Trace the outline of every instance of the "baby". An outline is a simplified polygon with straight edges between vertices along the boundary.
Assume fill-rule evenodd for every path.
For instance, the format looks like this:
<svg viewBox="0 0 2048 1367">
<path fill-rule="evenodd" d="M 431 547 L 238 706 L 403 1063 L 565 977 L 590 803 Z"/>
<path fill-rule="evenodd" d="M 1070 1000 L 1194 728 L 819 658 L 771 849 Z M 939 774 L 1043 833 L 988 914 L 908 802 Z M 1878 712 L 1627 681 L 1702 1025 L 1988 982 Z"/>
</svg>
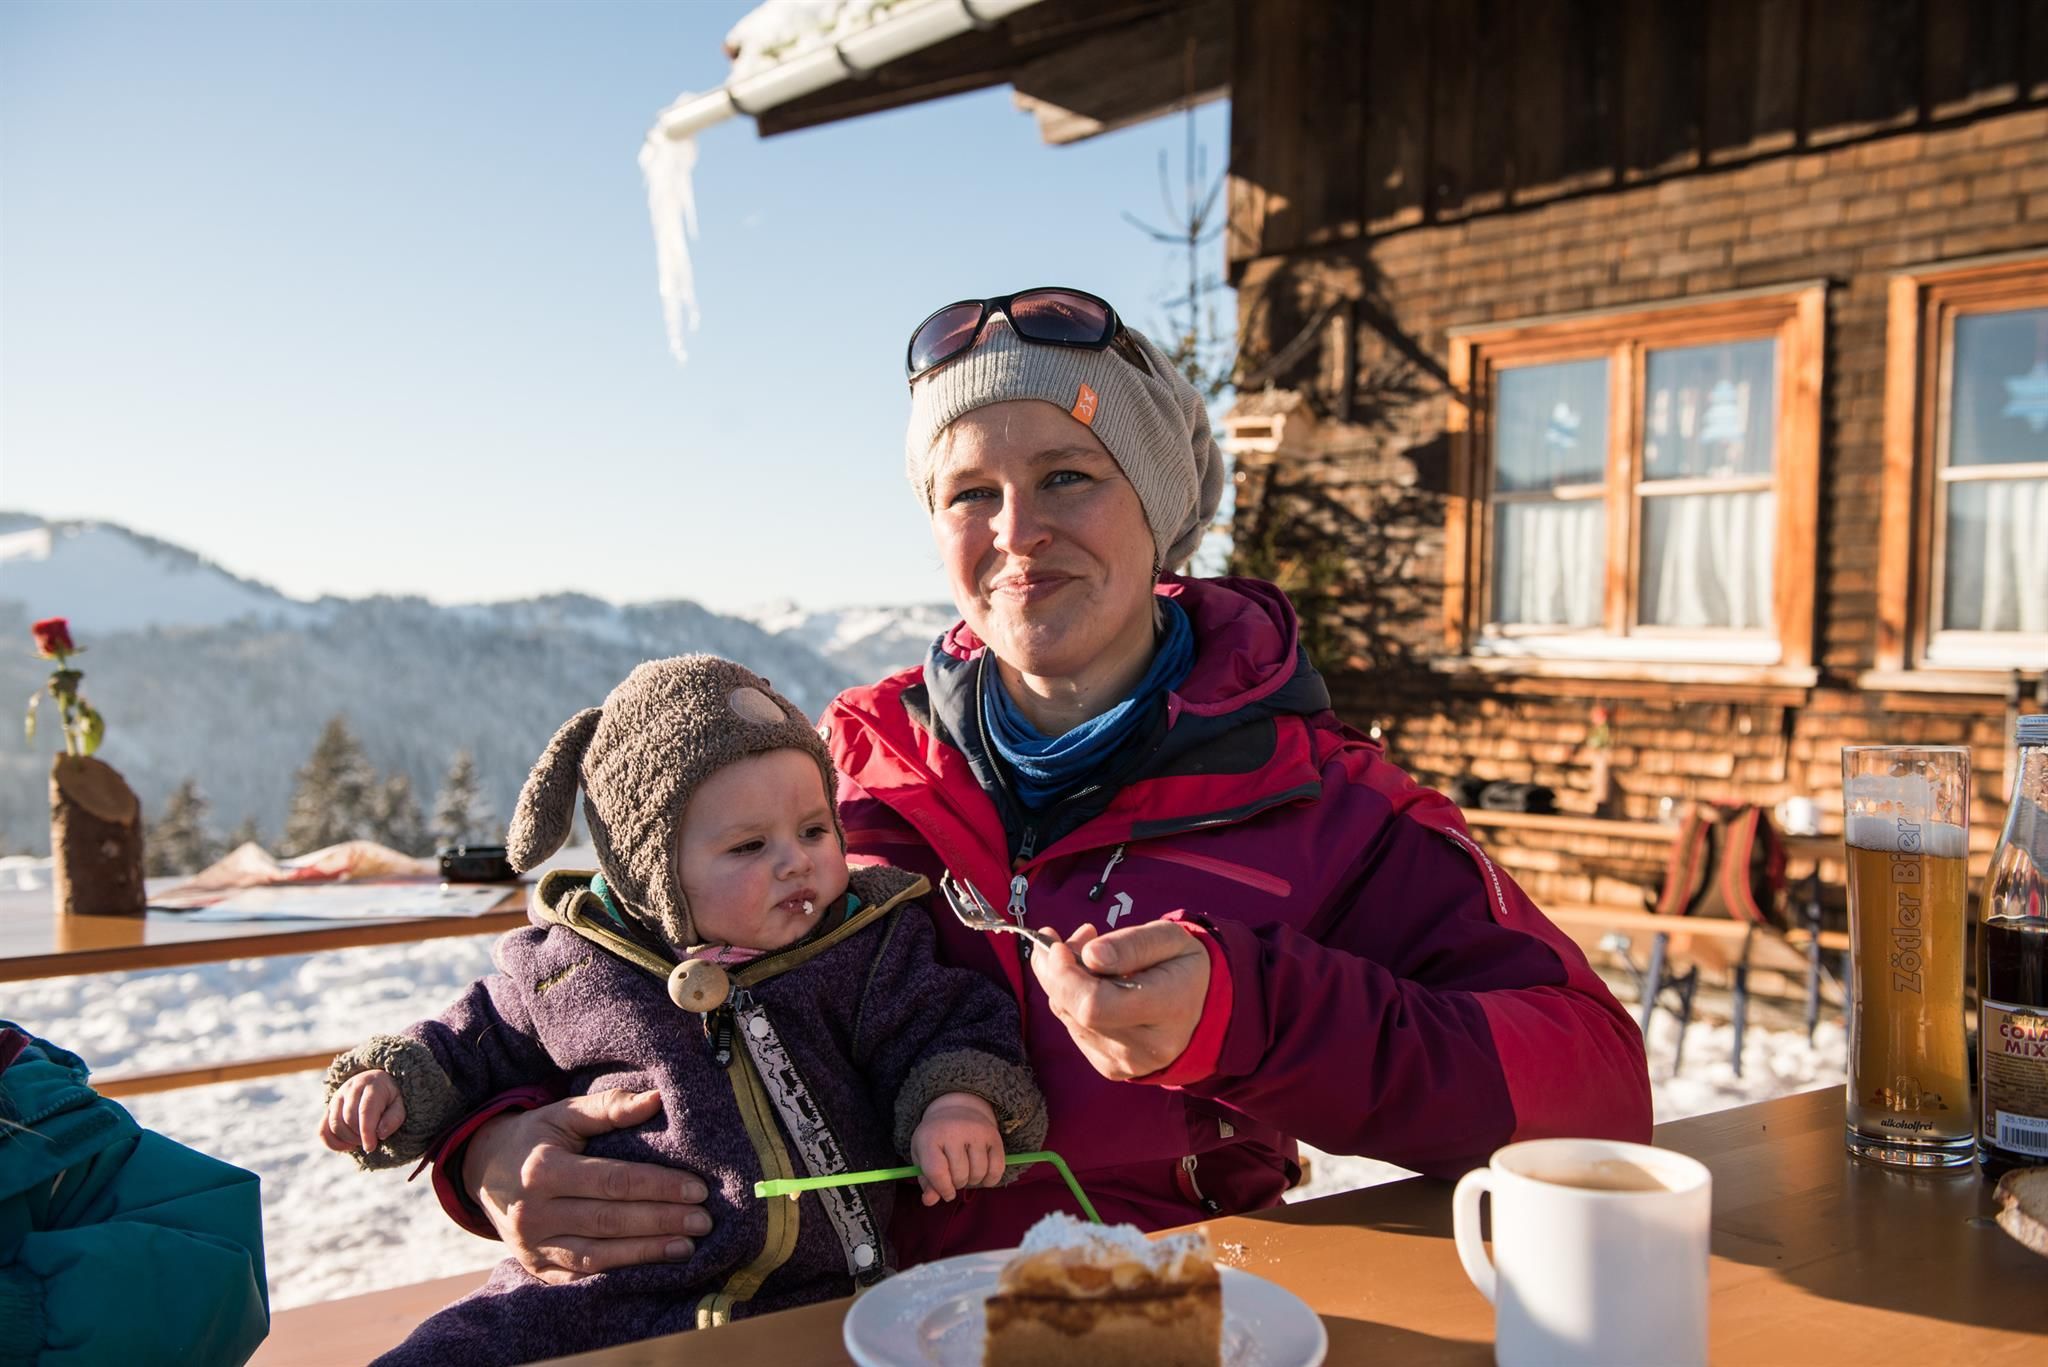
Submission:
<svg viewBox="0 0 2048 1367">
<path fill-rule="evenodd" d="M 556 1286 L 505 1260 L 479 1290 L 426 1320 L 383 1364 L 517 1363 L 578 1352 L 847 1294 L 888 1274 L 892 1185 L 862 1185 L 764 1201 L 751 1196 L 757 1179 L 917 1163 L 926 1204 L 1003 1180 L 1005 1152 L 1038 1148 L 1047 1127 L 1043 1101 L 1025 1064 L 1016 1005 L 984 975 L 937 963 L 920 877 L 884 867 L 848 868 L 834 806 L 835 776 L 824 746 L 802 714 L 744 667 L 704 655 L 641 664 L 605 701 L 562 726 L 525 782 L 508 838 L 514 867 L 533 868 L 568 837 L 579 779 L 599 872 L 550 871 L 533 892 L 530 927 L 507 934 L 494 950 L 499 972 L 472 985 L 444 1015 L 347 1051 L 332 1064 L 322 1141 L 374 1169 L 413 1162 L 487 1098 L 526 1084 L 566 1093 L 660 1090 L 664 1113 L 644 1126 L 592 1138 L 586 1153 L 674 1165 L 704 1178 L 712 1227 L 685 1262 L 627 1267 Z"/>
</svg>

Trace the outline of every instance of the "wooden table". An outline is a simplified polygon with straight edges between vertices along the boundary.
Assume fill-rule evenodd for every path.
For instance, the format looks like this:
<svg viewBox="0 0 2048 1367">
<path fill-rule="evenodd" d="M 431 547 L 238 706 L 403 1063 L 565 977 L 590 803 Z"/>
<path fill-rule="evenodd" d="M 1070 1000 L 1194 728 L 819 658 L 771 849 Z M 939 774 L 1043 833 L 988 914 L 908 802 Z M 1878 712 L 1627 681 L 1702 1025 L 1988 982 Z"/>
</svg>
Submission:
<svg viewBox="0 0 2048 1367">
<path fill-rule="evenodd" d="M 1842 1362 L 2008 1364 L 2033 1367 L 2048 1361 L 2048 1260 L 2028 1252 L 1990 1222 L 1990 1186 L 1972 1172 L 1904 1175 L 1852 1160 L 1843 1151 L 1843 1090 L 1832 1088 L 1660 1126 L 1656 1142 L 1701 1159 L 1715 1175 L 1710 1349 L 1716 1363 L 1739 1364 Z M 1449 1185 L 1417 1179 L 1211 1222 L 1216 1241 L 1244 1245 L 1243 1267 L 1295 1291 L 1317 1311 L 1329 1331 L 1331 1364 L 1490 1363 L 1493 1314 L 1459 1266 L 1451 1238 Z M 798 1367 L 847 1362 L 840 1335 L 848 1301 L 835 1302 L 561 1360 L 589 1367 L 748 1363 L 749 1367 Z M 283 1316 L 295 1337 L 317 1326 L 294 1316 L 346 1313 L 344 1301 Z"/>
<path fill-rule="evenodd" d="M 152 913 L 143 917 L 59 916 L 47 891 L 0 893 L 0 982 L 92 973 L 178 966 L 243 957 L 262 957 L 446 937 L 501 933 L 525 923 L 526 887 L 508 885 L 503 897 L 481 916 L 337 922 L 332 920 L 219 922 L 190 922 L 172 913 Z"/>
</svg>

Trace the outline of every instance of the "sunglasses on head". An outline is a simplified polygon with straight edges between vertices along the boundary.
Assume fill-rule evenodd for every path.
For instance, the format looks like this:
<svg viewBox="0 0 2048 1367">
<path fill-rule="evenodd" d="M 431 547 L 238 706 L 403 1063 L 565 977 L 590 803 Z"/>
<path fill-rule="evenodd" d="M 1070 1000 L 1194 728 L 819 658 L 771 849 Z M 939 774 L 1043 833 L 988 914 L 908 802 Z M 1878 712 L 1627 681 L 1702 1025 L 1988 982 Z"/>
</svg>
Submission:
<svg viewBox="0 0 2048 1367">
<path fill-rule="evenodd" d="M 911 382 L 972 348 L 992 318 L 1000 313 L 1020 339 L 1034 343 L 1094 350 L 1110 348 L 1123 330 L 1114 308 L 1107 301 L 1083 291 L 1062 287 L 1041 287 L 986 299 L 957 301 L 934 312 L 914 329 L 907 349 L 906 372 Z"/>
</svg>

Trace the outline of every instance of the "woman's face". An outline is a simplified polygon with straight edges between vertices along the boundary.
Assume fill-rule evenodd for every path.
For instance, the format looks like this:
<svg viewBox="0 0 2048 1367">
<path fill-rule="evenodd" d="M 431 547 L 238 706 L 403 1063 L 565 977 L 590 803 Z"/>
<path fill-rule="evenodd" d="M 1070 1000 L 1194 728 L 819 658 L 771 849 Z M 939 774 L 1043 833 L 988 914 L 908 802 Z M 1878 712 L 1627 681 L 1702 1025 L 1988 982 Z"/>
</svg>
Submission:
<svg viewBox="0 0 2048 1367">
<path fill-rule="evenodd" d="M 845 861 L 820 767 L 810 755 L 792 748 L 755 754 L 721 768 L 699 786 L 684 810 L 679 841 L 679 877 L 697 935 L 704 942 L 773 951 L 794 942 L 817 924 L 816 916 L 844 895 L 848 882 Z"/>
<path fill-rule="evenodd" d="M 956 420 L 938 439 L 932 493 L 934 534 L 956 606 L 971 629 L 1010 668 L 1044 679 L 1078 679 L 1137 640 L 1150 648 L 1154 544 L 1135 490 L 1091 429 L 1050 404 L 1019 399 L 981 407 Z"/>
</svg>

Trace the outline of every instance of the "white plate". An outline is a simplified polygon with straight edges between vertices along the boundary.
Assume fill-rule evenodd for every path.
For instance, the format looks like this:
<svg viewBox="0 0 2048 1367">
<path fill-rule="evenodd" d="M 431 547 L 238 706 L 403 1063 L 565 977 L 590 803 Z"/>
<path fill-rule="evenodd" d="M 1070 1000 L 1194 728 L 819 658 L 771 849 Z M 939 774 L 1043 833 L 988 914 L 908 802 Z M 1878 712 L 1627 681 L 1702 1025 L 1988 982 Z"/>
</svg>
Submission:
<svg viewBox="0 0 2048 1367">
<path fill-rule="evenodd" d="M 998 1270 L 1012 1254 L 999 1251 L 954 1257 L 927 1264 L 882 1282 L 856 1300 L 844 1322 L 844 1346 L 861 1367 L 981 1367 L 985 1331 L 984 1300 L 994 1290 Z M 1224 1311 L 1222 1361 L 1225 1367 L 1320 1367 L 1327 1350 L 1327 1336 L 1321 1321 L 1299 1297 L 1274 1283 L 1235 1268 L 1220 1269 Z"/>
</svg>

